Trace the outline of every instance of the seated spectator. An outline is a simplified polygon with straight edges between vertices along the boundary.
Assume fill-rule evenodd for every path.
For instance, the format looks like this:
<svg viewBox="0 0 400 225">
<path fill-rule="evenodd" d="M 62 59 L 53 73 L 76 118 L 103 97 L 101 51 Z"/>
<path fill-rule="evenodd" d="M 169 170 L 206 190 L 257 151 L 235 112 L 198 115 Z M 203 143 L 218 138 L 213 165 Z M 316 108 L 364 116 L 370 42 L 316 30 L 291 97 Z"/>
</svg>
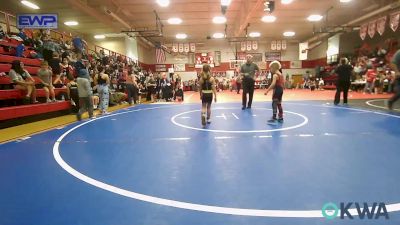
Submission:
<svg viewBox="0 0 400 225">
<path fill-rule="evenodd" d="M 16 48 L 16 57 L 24 57 L 24 54 L 23 54 L 25 50 L 25 45 L 22 43 L 20 43 Z"/>
<path fill-rule="evenodd" d="M 113 89 L 110 89 L 110 94 L 109 105 L 111 106 L 124 103 L 127 98 L 127 94 L 123 93 L 124 92 L 119 92 Z"/>
<path fill-rule="evenodd" d="M 27 93 L 25 97 L 27 99 L 31 99 L 32 103 L 37 103 L 36 97 L 36 93 L 35 82 L 33 78 L 30 75 L 24 68 L 24 64 L 18 60 L 16 60 L 12 62 L 12 66 L 10 71 L 9 74 L 10 79 L 11 79 L 15 89 L 17 89 L 27 91 Z"/>
<path fill-rule="evenodd" d="M 17 36 L 18 36 L 22 39 L 24 44 L 29 46 L 32 45 L 32 39 L 29 37 L 28 36 L 25 31 L 24 29 L 19 29 L 19 32 Z"/>
<path fill-rule="evenodd" d="M 3 38 L 7 38 L 7 35 L 4 31 L 2 26 L 0 26 L 0 40 L 5 39 Z"/>
<path fill-rule="evenodd" d="M 54 102 L 56 101 L 55 96 L 54 87 L 52 83 L 52 73 L 50 69 L 47 61 L 42 61 L 41 66 L 41 68 L 39 69 L 37 74 L 39 78 L 41 83 L 38 88 L 42 88 L 45 90 L 46 94 L 46 102 L 48 103 L 53 101 Z M 52 99 L 50 101 L 49 95 L 51 94 Z"/>
<path fill-rule="evenodd" d="M 63 77 L 63 76 L 67 78 L 72 77 L 73 79 L 73 69 L 71 65 L 69 63 L 68 57 L 67 59 L 66 57 L 62 59 L 62 64 L 60 65 L 61 67 L 61 77 Z"/>
<path fill-rule="evenodd" d="M 53 84 L 55 85 L 59 85 L 59 87 L 65 86 L 61 83 L 61 78 L 60 80 L 61 74 L 61 62 L 59 58 L 59 54 L 57 52 L 53 52 L 53 56 L 49 61 L 48 63 L 52 70 L 53 76 Z"/>
</svg>

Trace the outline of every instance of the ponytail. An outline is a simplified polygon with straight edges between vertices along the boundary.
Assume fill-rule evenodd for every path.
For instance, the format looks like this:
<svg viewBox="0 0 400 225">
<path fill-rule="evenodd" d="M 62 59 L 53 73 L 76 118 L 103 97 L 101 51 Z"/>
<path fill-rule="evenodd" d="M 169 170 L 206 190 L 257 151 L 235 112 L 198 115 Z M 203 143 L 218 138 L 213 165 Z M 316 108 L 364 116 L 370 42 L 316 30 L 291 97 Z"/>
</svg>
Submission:
<svg viewBox="0 0 400 225">
<path fill-rule="evenodd" d="M 209 72 L 205 72 L 203 71 L 201 75 L 201 77 L 204 79 L 202 80 L 206 80 L 209 81 L 211 77 L 211 76 Z"/>
</svg>

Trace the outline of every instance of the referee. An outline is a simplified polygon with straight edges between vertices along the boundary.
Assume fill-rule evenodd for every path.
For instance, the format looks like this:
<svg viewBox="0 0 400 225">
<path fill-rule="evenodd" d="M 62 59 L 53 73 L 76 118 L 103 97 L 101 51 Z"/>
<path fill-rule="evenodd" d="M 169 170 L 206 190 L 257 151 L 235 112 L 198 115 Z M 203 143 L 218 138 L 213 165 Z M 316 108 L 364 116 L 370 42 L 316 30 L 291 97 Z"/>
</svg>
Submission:
<svg viewBox="0 0 400 225">
<path fill-rule="evenodd" d="M 247 55 L 246 58 L 247 62 L 241 66 L 241 70 L 240 71 L 242 78 L 242 86 L 243 90 L 242 99 L 242 110 L 246 109 L 246 104 L 248 109 L 250 109 L 252 104 L 253 97 L 254 91 L 255 80 L 254 78 L 256 71 L 259 72 L 259 68 L 256 64 L 252 62 L 252 55 Z M 249 100 L 247 103 L 247 94 L 249 94 Z"/>
<path fill-rule="evenodd" d="M 338 76 L 338 80 L 336 86 L 337 91 L 336 92 L 334 101 L 334 105 L 338 105 L 340 102 L 340 97 L 342 91 L 343 93 L 343 104 L 347 106 L 348 100 L 348 93 L 351 83 L 351 78 L 353 71 L 353 67 L 348 63 L 348 59 L 343 57 L 340 61 L 341 65 L 338 66 L 335 71 Z"/>
</svg>

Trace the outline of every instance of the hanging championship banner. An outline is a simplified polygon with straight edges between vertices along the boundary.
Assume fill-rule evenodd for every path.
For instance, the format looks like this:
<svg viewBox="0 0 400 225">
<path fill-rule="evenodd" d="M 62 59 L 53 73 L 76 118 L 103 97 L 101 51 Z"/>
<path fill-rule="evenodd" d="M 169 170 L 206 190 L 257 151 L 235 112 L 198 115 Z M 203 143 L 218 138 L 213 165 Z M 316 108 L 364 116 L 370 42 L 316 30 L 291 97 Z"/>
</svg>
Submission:
<svg viewBox="0 0 400 225">
<path fill-rule="evenodd" d="M 368 25 L 368 35 L 371 37 L 369 38 L 373 38 L 376 32 L 376 23 L 377 21 L 375 20 L 373 21 L 371 21 Z"/>
<path fill-rule="evenodd" d="M 308 42 L 304 42 L 306 43 L 299 43 L 299 60 L 307 60 L 308 58 Z"/>
<path fill-rule="evenodd" d="M 252 44 L 252 48 L 253 50 L 257 50 L 258 48 L 258 42 L 257 41 L 253 41 Z"/>
<path fill-rule="evenodd" d="M 390 15 L 390 25 L 391 29 L 395 32 L 398 29 L 400 16 L 400 12 L 397 12 Z"/>
<path fill-rule="evenodd" d="M 363 40 L 365 40 L 367 33 L 368 28 L 368 24 L 363 24 L 362 26 L 361 24 L 360 31 L 360 38 Z"/>
<path fill-rule="evenodd" d="M 184 46 L 184 52 L 187 53 L 190 51 L 190 47 L 189 43 L 185 43 Z"/>
<path fill-rule="evenodd" d="M 282 50 L 286 50 L 287 48 L 287 44 L 286 40 L 282 40 L 281 44 L 282 46 L 281 45 Z"/>
<path fill-rule="evenodd" d="M 271 50 L 276 50 L 276 41 L 272 41 L 271 44 Z"/>
<path fill-rule="evenodd" d="M 246 42 L 241 42 L 241 51 L 246 51 Z"/>
<path fill-rule="evenodd" d="M 173 43 L 172 46 L 172 51 L 176 53 L 177 51 L 178 53 L 178 44 L 177 43 Z"/>
<path fill-rule="evenodd" d="M 280 51 L 281 49 L 281 41 L 277 41 L 276 46 L 276 50 Z"/>
<path fill-rule="evenodd" d="M 269 62 L 277 60 L 277 61 L 281 61 L 281 52 L 265 52 L 265 61 Z"/>
<path fill-rule="evenodd" d="M 196 47 L 195 43 L 190 43 L 190 52 L 195 52 L 196 48 Z"/>
<path fill-rule="evenodd" d="M 382 36 L 385 30 L 386 23 L 387 17 L 385 16 L 380 18 L 377 21 L 377 32 Z"/>
<path fill-rule="evenodd" d="M 251 41 L 247 41 L 246 44 L 247 47 L 246 48 L 247 51 L 251 51 L 252 47 L 252 42 Z"/>
<path fill-rule="evenodd" d="M 183 43 L 179 43 L 179 52 L 182 53 L 184 52 L 184 44 Z"/>
</svg>

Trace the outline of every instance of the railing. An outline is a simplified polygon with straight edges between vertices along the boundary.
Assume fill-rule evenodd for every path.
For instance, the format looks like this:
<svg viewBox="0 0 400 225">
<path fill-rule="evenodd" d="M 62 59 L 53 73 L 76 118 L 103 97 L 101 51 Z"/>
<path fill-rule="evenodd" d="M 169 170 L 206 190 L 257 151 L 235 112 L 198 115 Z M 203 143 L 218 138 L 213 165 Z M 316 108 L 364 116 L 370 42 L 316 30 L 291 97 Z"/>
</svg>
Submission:
<svg viewBox="0 0 400 225">
<path fill-rule="evenodd" d="M 17 33 L 19 32 L 16 25 L 16 16 L 6 12 L 0 11 L 0 17 L 4 16 L 4 20 L 0 19 L 0 26 L 1 24 L 5 25 L 6 31 L 8 34 L 13 33 Z M 103 47 L 92 44 L 93 47 L 94 45 L 94 50 L 89 48 L 87 49 L 87 53 L 92 52 L 97 53 L 98 51 L 96 50 L 104 50 L 104 51 L 106 55 L 115 56 L 120 56 L 128 61 L 134 62 L 135 60 L 120 53 L 115 52 L 109 49 L 103 48 Z M 50 30 L 50 35 L 52 39 L 60 40 L 60 39 L 65 41 L 70 40 L 73 38 L 72 33 L 68 33 L 55 30 Z"/>
</svg>

